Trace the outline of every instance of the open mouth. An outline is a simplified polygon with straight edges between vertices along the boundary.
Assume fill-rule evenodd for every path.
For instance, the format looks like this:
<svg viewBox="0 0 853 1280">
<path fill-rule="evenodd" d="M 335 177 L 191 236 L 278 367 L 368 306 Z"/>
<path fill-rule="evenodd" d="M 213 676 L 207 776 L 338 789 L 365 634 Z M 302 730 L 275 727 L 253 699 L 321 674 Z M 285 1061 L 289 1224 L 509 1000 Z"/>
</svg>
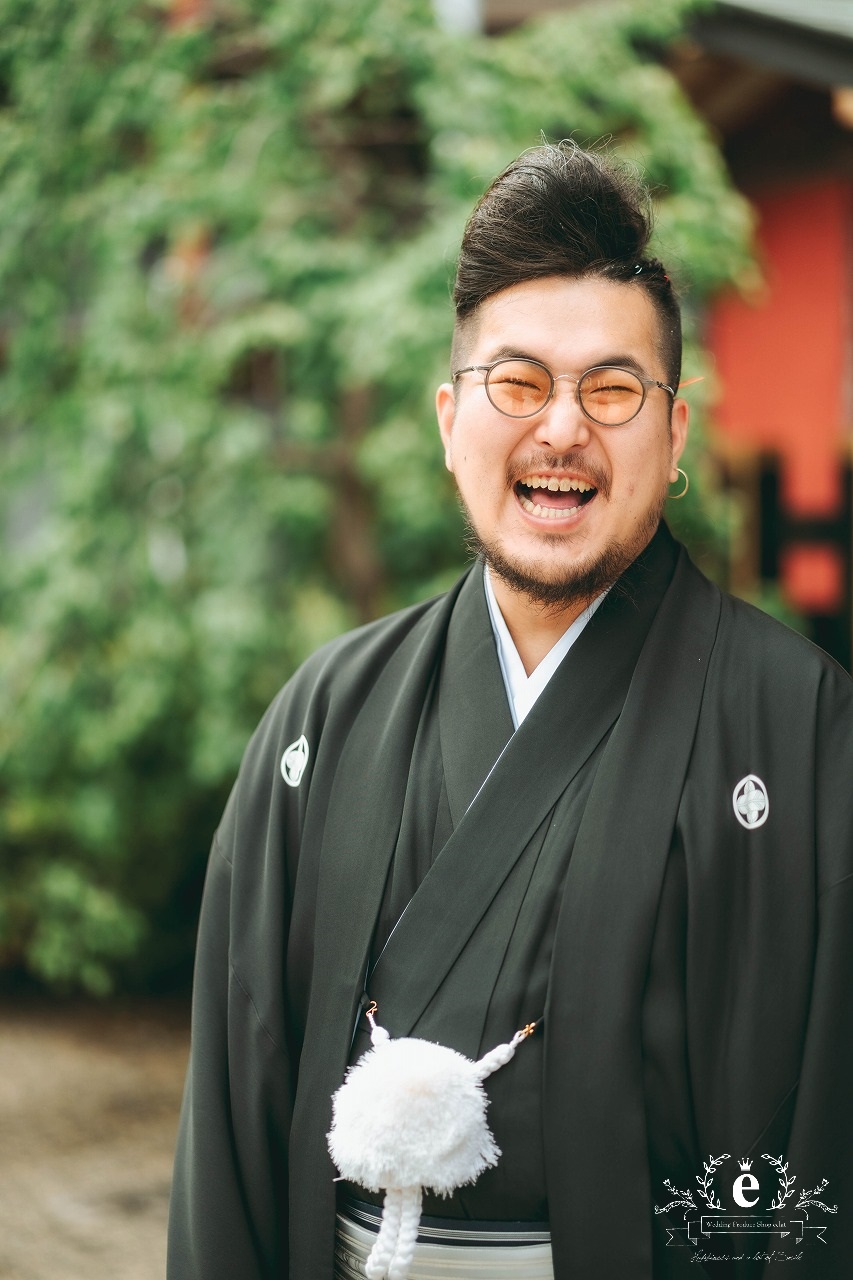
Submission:
<svg viewBox="0 0 853 1280">
<path fill-rule="evenodd" d="M 596 495 L 598 490 L 588 482 L 577 478 L 561 477 L 550 475 L 526 475 L 514 485 L 514 490 L 521 506 L 530 515 L 552 519 L 574 518 Z"/>
</svg>

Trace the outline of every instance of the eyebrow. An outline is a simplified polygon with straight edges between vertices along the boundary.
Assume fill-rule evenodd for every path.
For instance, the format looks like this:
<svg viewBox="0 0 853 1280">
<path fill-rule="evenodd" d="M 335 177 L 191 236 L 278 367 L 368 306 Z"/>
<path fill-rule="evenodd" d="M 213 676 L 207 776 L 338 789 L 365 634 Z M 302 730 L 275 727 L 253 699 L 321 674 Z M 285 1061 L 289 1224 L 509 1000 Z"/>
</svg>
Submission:
<svg viewBox="0 0 853 1280">
<path fill-rule="evenodd" d="M 605 355 L 586 366 L 586 369 L 601 367 L 613 367 L 624 368 L 648 377 L 647 370 L 631 355 L 621 353 Z M 501 346 L 492 350 L 490 358 L 482 363 L 489 364 L 504 358 L 515 358 L 531 360 L 550 368 L 550 365 L 539 356 L 513 346 Z"/>
</svg>

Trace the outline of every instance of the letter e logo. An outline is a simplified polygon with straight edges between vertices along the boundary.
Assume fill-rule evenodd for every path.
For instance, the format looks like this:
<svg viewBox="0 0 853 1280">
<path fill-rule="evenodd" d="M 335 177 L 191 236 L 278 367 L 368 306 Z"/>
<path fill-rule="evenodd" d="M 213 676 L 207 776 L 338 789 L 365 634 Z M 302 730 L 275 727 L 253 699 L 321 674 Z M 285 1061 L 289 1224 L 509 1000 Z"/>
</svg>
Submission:
<svg viewBox="0 0 853 1280">
<path fill-rule="evenodd" d="M 758 1191 L 759 1185 L 757 1178 L 752 1173 L 742 1173 L 733 1183 L 733 1197 L 737 1204 L 744 1208 L 749 1208 L 755 1205 L 759 1199 L 757 1195 L 752 1199 L 748 1199 L 745 1194 L 746 1191 Z"/>
</svg>

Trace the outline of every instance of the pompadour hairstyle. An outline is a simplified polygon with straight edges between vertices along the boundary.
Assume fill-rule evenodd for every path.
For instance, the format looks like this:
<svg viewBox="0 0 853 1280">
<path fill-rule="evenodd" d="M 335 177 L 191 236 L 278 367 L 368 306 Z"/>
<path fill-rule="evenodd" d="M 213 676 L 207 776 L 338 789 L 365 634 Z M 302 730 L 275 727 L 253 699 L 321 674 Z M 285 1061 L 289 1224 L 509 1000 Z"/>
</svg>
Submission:
<svg viewBox="0 0 853 1280">
<path fill-rule="evenodd" d="M 464 231 L 454 290 L 456 317 L 452 357 L 454 370 L 464 359 L 464 351 L 477 310 L 488 299 L 512 285 L 552 276 L 593 277 L 633 284 L 645 290 L 660 320 L 660 351 L 670 385 L 676 389 L 680 378 L 682 343 L 680 305 L 661 261 L 646 254 L 652 223 L 650 193 L 638 178 L 607 156 L 585 150 L 570 141 L 527 150 L 495 179 L 475 207 Z"/>
</svg>

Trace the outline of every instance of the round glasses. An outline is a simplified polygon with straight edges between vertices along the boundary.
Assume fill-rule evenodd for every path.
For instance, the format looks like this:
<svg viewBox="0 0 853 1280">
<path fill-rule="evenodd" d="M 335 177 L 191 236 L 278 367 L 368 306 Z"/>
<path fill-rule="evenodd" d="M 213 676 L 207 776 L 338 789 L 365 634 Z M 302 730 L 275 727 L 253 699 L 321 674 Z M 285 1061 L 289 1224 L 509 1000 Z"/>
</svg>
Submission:
<svg viewBox="0 0 853 1280">
<path fill-rule="evenodd" d="M 586 417 L 597 424 L 608 426 L 622 425 L 632 420 L 642 409 L 649 387 L 659 387 L 675 397 L 674 389 L 665 384 L 623 368 L 608 366 L 592 367 L 577 378 L 567 374 L 553 375 L 549 369 L 538 361 L 506 356 L 489 364 L 471 366 L 455 371 L 453 381 L 465 373 L 475 371 L 485 373 L 484 383 L 487 397 L 495 409 L 511 418 L 527 418 L 541 411 L 554 396 L 557 381 L 564 379 L 576 383 L 575 398 Z"/>
</svg>

